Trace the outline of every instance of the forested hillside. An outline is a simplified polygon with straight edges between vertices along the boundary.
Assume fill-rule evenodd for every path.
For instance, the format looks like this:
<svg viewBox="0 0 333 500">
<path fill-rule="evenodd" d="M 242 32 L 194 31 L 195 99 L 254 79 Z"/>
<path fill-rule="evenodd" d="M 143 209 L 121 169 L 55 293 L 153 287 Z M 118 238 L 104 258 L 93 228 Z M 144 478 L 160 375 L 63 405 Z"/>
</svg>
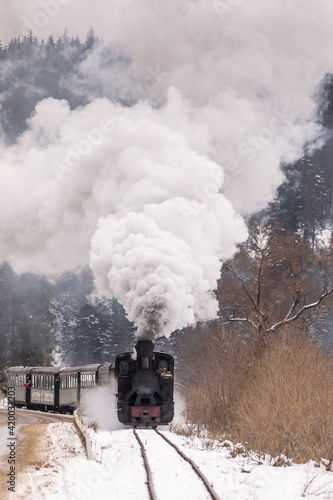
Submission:
<svg viewBox="0 0 333 500">
<path fill-rule="evenodd" d="M 332 280 L 330 262 L 331 246 L 319 249 L 318 245 L 324 237 L 328 241 L 332 231 L 333 162 L 333 84 L 329 76 L 320 93 L 321 104 L 318 120 L 325 127 L 321 149 L 305 151 L 302 159 L 295 164 L 282 166 L 287 180 L 279 189 L 277 198 L 252 226 L 252 239 L 245 244 L 232 262 L 226 263 L 222 269 L 222 278 L 217 294 L 220 306 L 220 323 L 235 321 L 241 313 L 248 333 L 254 318 L 246 312 L 247 304 L 240 305 L 242 289 L 237 289 L 237 281 L 244 284 L 253 271 L 253 260 L 260 266 L 259 253 L 265 266 L 267 283 L 255 292 L 266 296 L 265 328 L 261 331 L 262 341 L 270 328 L 286 316 L 294 300 L 293 314 L 312 301 L 316 301 L 330 289 Z M 116 300 L 108 301 L 93 298 L 94 287 L 92 273 L 87 269 L 75 270 L 51 281 L 45 277 L 33 274 L 16 275 L 8 264 L 3 263 L 0 272 L 0 314 L 1 370 L 12 364 L 45 365 L 54 362 L 73 364 L 100 362 L 112 359 L 117 352 L 130 348 L 134 342 L 133 325 L 128 322 L 123 309 Z M 105 97 L 129 107 L 145 94 L 145 88 L 154 83 L 145 78 L 140 85 L 132 83 L 131 60 L 116 47 L 106 47 L 91 28 L 84 41 L 65 32 L 59 39 L 38 40 L 32 33 L 22 39 L 12 39 L 6 46 L 0 45 L 0 124 L 2 142 L 14 145 L 25 129 L 37 102 L 45 98 L 67 99 L 72 110 L 98 97 Z M 319 331 L 327 346 L 332 335 L 331 314 L 326 301 L 322 300 L 319 307 L 302 317 L 312 335 Z M 300 286 L 292 288 L 286 277 L 281 281 L 280 269 L 296 277 L 295 267 L 302 261 L 298 276 Z M 283 261 L 272 263 L 278 248 L 285 248 L 288 240 L 290 259 L 287 266 Z M 270 239 L 270 247 L 256 246 L 257 257 L 253 258 L 255 234 L 259 239 L 261 234 Z M 168 348 L 179 347 L 187 334 L 186 330 L 174 334 Z M 257 324 L 262 328 L 261 308 L 253 304 L 253 311 L 257 313 Z M 285 243 L 272 239 L 271 227 L 276 235 L 287 235 Z M 93 74 L 86 62 L 93 54 L 96 70 Z M 298 255 L 292 248 L 293 236 L 302 253 Z M 118 71 L 122 71 L 127 85 L 117 80 Z M 278 300 L 287 294 L 292 298 L 291 302 Z M 209 327 L 214 330 L 219 323 L 214 321 Z M 252 292 L 249 284 L 248 299 Z M 304 281 L 309 291 L 305 292 Z"/>
</svg>

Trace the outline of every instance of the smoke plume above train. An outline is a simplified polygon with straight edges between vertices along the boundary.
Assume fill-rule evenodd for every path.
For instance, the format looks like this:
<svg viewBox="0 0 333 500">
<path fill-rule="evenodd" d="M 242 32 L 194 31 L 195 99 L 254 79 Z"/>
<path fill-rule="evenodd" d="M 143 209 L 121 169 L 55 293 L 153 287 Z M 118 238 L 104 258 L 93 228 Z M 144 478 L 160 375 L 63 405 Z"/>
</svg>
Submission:
<svg viewBox="0 0 333 500">
<path fill-rule="evenodd" d="M 72 110 L 66 101 L 49 98 L 38 103 L 26 130 L 13 146 L 2 144 L 0 161 L 1 259 L 10 262 L 18 272 L 35 271 L 53 275 L 88 263 L 93 268 L 98 294 L 117 298 L 137 327 L 139 337 L 167 336 L 176 329 L 216 317 L 217 305 L 213 293 L 223 260 L 232 256 L 238 243 L 247 237 L 246 227 L 242 217 L 266 206 L 283 180 L 280 163 L 294 161 L 304 154 L 304 147 L 320 142 L 320 128 L 316 123 L 317 102 L 315 96 L 324 77 L 332 68 L 330 49 L 333 35 L 329 21 L 332 17 L 333 7 L 329 1 L 296 0 L 289 6 L 277 1 L 250 0 L 246 2 L 198 0 L 159 2 L 151 0 L 117 2 L 74 0 L 66 2 L 53 0 L 53 11 L 45 9 L 46 2 L 27 2 L 26 7 L 8 1 L 1 25 L 9 18 L 17 35 L 33 24 L 39 37 L 65 27 L 76 32 L 93 22 L 96 31 L 105 41 L 95 48 L 80 69 L 82 78 L 93 81 L 98 74 L 100 95 L 92 90 L 89 103 Z M 105 45 L 117 48 L 130 62 L 127 68 L 119 67 L 109 74 L 100 62 Z M 72 91 L 79 93 L 78 82 L 72 81 Z M 112 90 L 116 85 L 120 92 L 117 98 Z"/>
</svg>

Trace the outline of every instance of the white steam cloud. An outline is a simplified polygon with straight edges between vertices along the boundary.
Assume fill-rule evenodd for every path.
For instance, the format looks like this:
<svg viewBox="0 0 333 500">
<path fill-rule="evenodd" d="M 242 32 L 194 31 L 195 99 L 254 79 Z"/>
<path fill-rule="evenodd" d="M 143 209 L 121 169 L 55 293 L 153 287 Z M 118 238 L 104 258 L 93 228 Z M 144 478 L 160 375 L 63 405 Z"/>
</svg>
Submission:
<svg viewBox="0 0 333 500">
<path fill-rule="evenodd" d="M 1 22 L 9 18 L 18 34 L 27 27 L 26 21 L 36 24 L 39 38 L 54 30 L 62 31 L 65 26 L 81 35 L 93 22 L 96 32 L 130 56 L 136 88 L 132 95 L 148 95 L 145 100 L 127 109 L 105 98 L 95 100 L 86 107 L 71 111 L 66 101 L 45 100 L 38 104 L 27 130 L 15 146 L 1 148 L 0 173 L 0 259 L 9 261 L 18 271 L 35 270 L 46 273 L 58 273 L 89 262 L 94 272 L 99 293 L 120 300 L 141 337 L 168 336 L 174 329 L 216 316 L 217 304 L 212 294 L 219 276 L 221 261 L 233 255 L 238 243 L 247 238 L 242 216 L 268 205 L 283 178 L 280 168 L 281 162 L 292 162 L 303 154 L 304 145 L 318 141 L 320 130 L 314 121 L 317 107 L 314 96 L 318 86 L 333 64 L 330 51 L 333 35 L 331 27 L 333 4 L 328 0 L 296 0 L 285 6 L 279 0 L 216 1 L 204 0 L 157 2 L 152 0 L 130 1 L 53 0 L 21 3 L 11 1 L 1 3 L 7 7 Z M 97 70 L 92 56 L 81 69 L 86 77 Z M 129 79 L 119 71 L 117 81 L 128 89 Z M 105 71 L 101 76 L 105 89 L 109 81 Z M 38 18 L 39 9 L 46 14 Z"/>
</svg>

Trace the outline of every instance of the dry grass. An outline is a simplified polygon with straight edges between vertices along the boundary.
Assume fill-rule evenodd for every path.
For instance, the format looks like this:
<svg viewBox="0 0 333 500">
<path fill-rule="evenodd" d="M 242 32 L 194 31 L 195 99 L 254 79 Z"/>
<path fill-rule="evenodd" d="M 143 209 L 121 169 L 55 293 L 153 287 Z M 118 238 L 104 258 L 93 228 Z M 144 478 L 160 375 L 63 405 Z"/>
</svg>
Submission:
<svg viewBox="0 0 333 500">
<path fill-rule="evenodd" d="M 239 340 L 231 332 L 223 331 L 208 340 L 193 356 L 194 363 L 186 367 L 190 375 L 190 386 L 185 395 L 186 399 L 187 419 L 201 428 L 203 426 L 213 434 L 220 433 L 222 428 L 227 432 L 233 420 L 235 405 L 241 395 L 251 357 L 251 348 L 244 342 Z"/>
<path fill-rule="evenodd" d="M 269 454 L 274 457 L 284 455 L 298 462 L 306 462 L 311 459 L 319 461 L 326 458 L 325 463 L 328 469 L 333 463 L 333 356 L 323 352 L 300 336 L 277 338 L 257 361 L 252 374 L 244 388 L 243 396 L 238 402 L 233 421 L 233 432 L 242 442 L 246 442 L 249 447 Z"/>
<path fill-rule="evenodd" d="M 94 429 L 92 430 L 96 432 L 99 430 L 100 426 L 98 421 L 94 419 L 89 419 L 88 424 L 88 428 Z"/>
<path fill-rule="evenodd" d="M 324 353 L 320 348 L 310 343 L 306 337 L 289 330 L 273 340 L 260 356 L 255 358 L 251 346 L 226 332 L 211 337 L 195 354 L 193 364 L 187 366 L 190 384 L 186 393 L 187 420 L 197 428 L 207 428 L 213 437 L 231 436 L 233 441 L 246 443 L 248 450 L 254 450 L 261 456 L 268 454 L 275 458 L 275 464 L 285 463 L 290 459 L 302 463 L 311 459 L 324 463 L 328 470 L 332 468 L 333 456 L 333 355 Z"/>
</svg>

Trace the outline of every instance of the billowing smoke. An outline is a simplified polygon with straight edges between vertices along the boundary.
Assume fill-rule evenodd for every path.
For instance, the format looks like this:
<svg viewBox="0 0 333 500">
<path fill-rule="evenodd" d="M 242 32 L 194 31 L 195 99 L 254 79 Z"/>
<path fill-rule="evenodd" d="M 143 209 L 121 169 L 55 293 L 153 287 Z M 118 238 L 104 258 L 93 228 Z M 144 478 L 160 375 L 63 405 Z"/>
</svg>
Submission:
<svg viewBox="0 0 333 500">
<path fill-rule="evenodd" d="M 94 271 L 98 292 L 108 297 L 116 297 L 124 306 L 130 320 L 135 322 L 140 337 L 168 336 L 175 329 L 215 317 L 217 305 L 212 292 L 216 286 L 222 260 L 232 256 L 238 243 L 246 238 L 245 225 L 241 217 L 267 205 L 282 181 L 281 162 L 292 162 L 304 154 L 304 146 L 320 141 L 320 128 L 315 122 L 317 106 L 314 96 L 323 78 L 333 65 L 329 47 L 333 35 L 329 21 L 333 13 L 333 5 L 327 0 L 299 0 L 285 6 L 278 1 L 249 0 L 244 2 L 198 0 L 159 2 L 151 0 L 114 2 L 75 0 L 65 1 L 55 0 L 57 15 L 49 15 L 48 26 L 39 26 L 39 35 L 45 36 L 45 29 L 76 28 L 79 11 L 82 21 L 93 22 L 106 41 L 131 58 L 131 80 L 134 86 L 133 95 L 146 98 L 127 107 L 104 97 L 71 111 L 67 102 L 47 99 L 38 104 L 26 131 L 12 148 L 3 146 L 0 163 L 1 259 L 9 261 L 17 271 L 33 270 L 49 274 L 57 273 L 88 263 Z M 88 79 L 99 70 L 103 89 L 107 89 L 108 75 L 96 62 L 93 52 L 81 68 L 82 77 Z M 33 2 L 15 12 L 15 2 L 10 2 L 7 16 L 24 18 L 37 23 Z M 122 77 L 128 94 L 129 78 L 120 71 L 111 77 L 121 88 Z M 37 2 L 36 9 L 45 9 L 46 2 Z"/>
</svg>

